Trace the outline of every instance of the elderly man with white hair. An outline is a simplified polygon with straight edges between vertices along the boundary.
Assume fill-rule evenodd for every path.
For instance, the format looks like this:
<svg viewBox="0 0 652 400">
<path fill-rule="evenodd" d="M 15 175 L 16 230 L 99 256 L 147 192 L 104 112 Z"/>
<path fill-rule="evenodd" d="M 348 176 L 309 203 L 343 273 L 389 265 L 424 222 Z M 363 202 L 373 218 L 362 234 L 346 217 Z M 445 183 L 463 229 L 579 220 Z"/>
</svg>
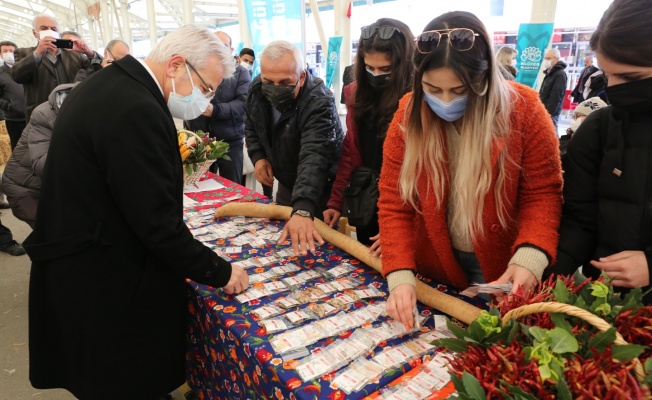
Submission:
<svg viewBox="0 0 652 400">
<path fill-rule="evenodd" d="M 545 55 L 543 66 L 545 77 L 543 81 L 539 92 L 540 98 L 549 114 L 550 114 L 556 130 L 558 125 L 559 116 L 561 112 L 565 95 L 567 81 L 567 77 L 564 71 L 567 66 L 564 62 L 560 60 L 561 55 L 558 49 L 553 48 L 548 50 Z"/>
<path fill-rule="evenodd" d="M 32 33 L 37 41 L 37 46 L 26 48 L 20 48 L 15 51 L 15 64 L 11 71 L 11 77 L 18 83 L 23 85 L 25 97 L 25 119 L 28 124 L 32 111 L 39 105 L 47 101 L 51 92 L 60 84 L 72 83 L 79 70 L 88 68 L 92 65 L 100 65 L 102 58 L 81 39 L 70 35 L 74 47 L 68 51 L 62 51 L 57 45 L 57 40 L 60 39 L 59 25 L 56 19 L 48 15 L 42 14 L 34 17 L 33 22 Z"/>
<path fill-rule="evenodd" d="M 295 254 L 306 255 L 308 250 L 315 252 L 315 240 L 323 244 L 321 236 L 317 233 L 313 222 L 315 215 L 321 216 L 325 210 L 341 154 L 343 134 L 333 95 L 325 86 L 322 80 L 307 73 L 301 52 L 294 44 L 286 41 L 273 41 L 264 48 L 261 55 L 261 74 L 252 81 L 247 101 L 247 116 L 245 120 L 245 131 L 248 153 L 254 165 L 256 179 L 264 185 L 272 186 L 275 177 L 279 183 L 275 201 L 279 204 L 293 207 L 292 215 L 285 227 L 279 243 L 290 237 Z"/>
<path fill-rule="evenodd" d="M 231 265 L 194 238 L 183 221 L 183 172 L 173 117 L 181 119 L 195 118 L 205 110 L 218 84 L 233 73 L 234 62 L 227 48 L 208 30 L 187 25 L 166 36 L 142 62 L 128 55 L 101 70 L 70 93 L 60 109 L 54 129 L 42 182 L 40 201 L 34 231 L 26 240 L 25 247 L 32 260 L 29 307 L 30 380 L 35 388 L 65 388 L 79 399 L 159 399 L 184 383 L 187 319 L 187 278 L 214 287 L 223 287 L 226 293 L 239 293 L 248 287 L 248 275 L 239 267 Z"/>
</svg>

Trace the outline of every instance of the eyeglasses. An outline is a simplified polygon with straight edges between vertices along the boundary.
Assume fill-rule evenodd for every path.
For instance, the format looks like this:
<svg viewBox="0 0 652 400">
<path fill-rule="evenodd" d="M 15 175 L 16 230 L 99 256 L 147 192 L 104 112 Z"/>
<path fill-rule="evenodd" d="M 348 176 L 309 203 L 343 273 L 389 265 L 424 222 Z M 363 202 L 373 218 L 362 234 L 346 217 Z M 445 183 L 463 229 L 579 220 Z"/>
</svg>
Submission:
<svg viewBox="0 0 652 400">
<path fill-rule="evenodd" d="M 425 54 L 432 52 L 439 46 L 441 39 L 444 34 L 448 39 L 448 44 L 457 51 L 468 51 L 474 46 L 475 37 L 480 35 L 467 28 L 454 28 L 452 29 L 448 29 L 428 31 L 421 33 L 415 40 L 417 44 L 417 49 L 420 53 Z"/>
<path fill-rule="evenodd" d="M 375 26 L 366 26 L 361 28 L 361 39 L 366 40 L 372 38 L 377 32 L 379 38 L 383 40 L 387 40 L 391 38 L 396 32 L 400 32 L 400 30 L 392 26 L 384 25 L 379 27 Z"/>
<path fill-rule="evenodd" d="M 106 50 L 111 57 L 112 59 L 107 61 L 107 64 L 112 64 L 113 62 L 118 60 L 112 53 L 110 50 L 106 49 Z"/>
<path fill-rule="evenodd" d="M 187 61 L 186 62 L 186 63 L 190 68 L 198 77 L 202 83 L 207 89 L 208 93 L 202 91 L 206 98 L 213 98 L 215 93 L 215 92 L 204 80 L 194 67 Z"/>
</svg>

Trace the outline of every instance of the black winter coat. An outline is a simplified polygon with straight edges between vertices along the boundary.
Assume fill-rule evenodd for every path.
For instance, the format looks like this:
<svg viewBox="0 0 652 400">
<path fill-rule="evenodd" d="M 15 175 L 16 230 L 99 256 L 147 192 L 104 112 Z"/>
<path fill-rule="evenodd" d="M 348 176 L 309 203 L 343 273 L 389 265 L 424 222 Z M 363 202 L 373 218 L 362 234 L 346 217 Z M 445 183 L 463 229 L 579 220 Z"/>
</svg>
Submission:
<svg viewBox="0 0 652 400">
<path fill-rule="evenodd" d="M 247 70 L 238 64 L 233 77 L 223 80 L 216 90 L 216 94 L 211 101 L 213 105 L 213 111 L 210 118 L 203 116 L 203 115 L 193 120 L 185 121 L 186 125 L 189 129 L 194 131 L 201 130 L 205 132 L 209 132 L 211 137 L 228 142 L 244 138 L 244 120 L 246 108 L 246 102 L 251 76 Z"/>
<path fill-rule="evenodd" d="M 10 67 L 5 64 L 5 65 L 0 66 L 0 108 L 4 113 L 6 120 L 13 121 L 25 121 L 25 106 L 24 91 L 22 85 L 13 80 L 10 74 Z"/>
<path fill-rule="evenodd" d="M 579 103 L 585 100 L 583 93 L 585 86 L 586 82 L 590 76 L 599 70 L 596 66 L 592 65 L 589 67 L 583 69 L 581 73 L 577 83 L 571 94 L 573 97 L 573 102 Z M 592 97 L 590 95 L 587 99 Z"/>
<path fill-rule="evenodd" d="M 562 61 L 560 61 L 552 67 L 546 74 L 539 92 L 540 98 L 549 114 L 554 117 L 560 115 L 562 108 L 566 91 L 567 79 L 566 73 L 564 71 L 566 64 Z"/>
<path fill-rule="evenodd" d="M 329 182 L 334 181 L 342 149 L 343 133 L 333 95 L 325 86 L 322 80 L 307 73 L 305 83 L 291 107 L 280 116 L 276 131 L 272 132 L 273 114 L 271 105 L 262 93 L 262 83 L 259 75 L 252 81 L 247 101 L 247 116 L 245 122 L 245 130 L 248 153 L 254 165 L 259 159 L 267 159 L 271 164 L 274 176 L 283 186 L 292 191 L 292 204 L 295 209 L 302 209 L 310 211 L 315 215 L 324 210 L 329 196 Z"/>
<path fill-rule="evenodd" d="M 23 244 L 32 260 L 29 295 L 29 326 L 30 380 L 35 388 L 65 388 L 81 400 L 152 399 L 174 390 L 185 381 L 185 355 L 188 307 L 186 278 L 216 287 L 224 286 L 230 278 L 231 266 L 194 238 L 183 221 L 183 176 L 175 126 L 160 88 L 140 62 L 131 56 L 125 56 L 81 84 L 69 94 L 59 112 L 53 132 L 43 179 L 35 229 Z"/>
<path fill-rule="evenodd" d="M 564 201 L 557 262 L 548 272 L 571 274 L 581 265 L 586 276 L 598 277 L 600 272 L 588 263 L 593 260 L 627 250 L 645 251 L 649 272 L 652 277 L 652 112 L 631 115 L 625 132 L 620 132 L 624 121 L 615 117 L 613 107 L 606 107 L 590 114 L 573 135 L 568 145 L 564 168 Z M 614 167 L 623 172 L 619 178 L 614 172 Z M 646 299 L 647 304 L 652 304 L 652 296 L 648 295 Z"/>
</svg>

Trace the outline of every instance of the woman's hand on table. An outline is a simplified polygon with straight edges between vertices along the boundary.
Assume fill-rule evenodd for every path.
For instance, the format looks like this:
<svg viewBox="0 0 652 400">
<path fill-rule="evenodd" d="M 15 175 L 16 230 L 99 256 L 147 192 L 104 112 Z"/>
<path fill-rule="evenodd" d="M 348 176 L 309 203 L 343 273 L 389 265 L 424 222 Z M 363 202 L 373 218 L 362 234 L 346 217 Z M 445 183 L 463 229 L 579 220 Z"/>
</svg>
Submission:
<svg viewBox="0 0 652 400">
<path fill-rule="evenodd" d="M 368 239 L 375 241 L 369 249 L 369 253 L 374 257 L 381 257 L 382 253 L 381 254 L 381 249 L 380 234 L 378 234 Z"/>
<path fill-rule="evenodd" d="M 326 210 L 323 212 L 324 222 L 330 226 L 332 228 L 339 221 L 341 214 L 340 212 L 334 209 L 330 208 Z"/>
<path fill-rule="evenodd" d="M 262 184 L 268 186 L 273 186 L 274 180 L 273 171 L 271 165 L 267 159 L 261 159 L 256 162 L 254 167 L 255 169 L 254 173 L 256 180 Z"/>
<path fill-rule="evenodd" d="M 307 256 L 309 249 L 313 254 L 315 251 L 315 240 L 318 241 L 320 245 L 325 242 L 315 228 L 314 221 L 310 218 L 294 214 L 286 224 L 279 239 L 278 244 L 283 243 L 289 236 L 295 256 Z"/>
<path fill-rule="evenodd" d="M 248 288 L 249 283 L 249 279 L 248 275 L 242 267 L 232 265 L 231 277 L 228 282 L 223 288 L 224 291 L 229 294 L 236 294 L 242 292 Z"/>
<path fill-rule="evenodd" d="M 416 288 L 411 284 L 407 283 L 396 286 L 390 293 L 387 303 L 387 312 L 389 316 L 403 324 L 409 332 L 414 326 L 414 316 L 413 311 L 416 305 Z"/>
<path fill-rule="evenodd" d="M 597 261 L 590 262 L 593 266 L 605 272 L 609 277 L 613 279 L 612 284 L 616 286 L 631 288 L 642 287 L 650 285 L 650 275 L 644 251 L 623 251 L 606 257 L 602 257 Z"/>
<path fill-rule="evenodd" d="M 527 269 L 517 264 L 511 264 L 503 274 L 496 280 L 489 283 L 494 284 L 498 284 L 505 283 L 512 280 L 513 285 L 511 293 L 515 293 L 518 289 L 518 287 L 522 287 L 526 292 L 535 287 L 537 283 L 537 279 L 533 273 Z"/>
</svg>

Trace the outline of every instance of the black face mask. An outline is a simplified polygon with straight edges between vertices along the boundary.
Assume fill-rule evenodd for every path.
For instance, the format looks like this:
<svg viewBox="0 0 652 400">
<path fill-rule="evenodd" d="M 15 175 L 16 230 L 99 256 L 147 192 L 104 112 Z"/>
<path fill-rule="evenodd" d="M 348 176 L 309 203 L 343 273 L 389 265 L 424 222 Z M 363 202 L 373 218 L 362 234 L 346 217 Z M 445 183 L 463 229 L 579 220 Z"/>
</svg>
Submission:
<svg viewBox="0 0 652 400">
<path fill-rule="evenodd" d="M 280 111 L 284 111 L 288 109 L 295 99 L 294 92 L 298 83 L 291 86 L 282 85 L 278 85 L 263 83 L 262 86 L 262 93 L 267 99 L 273 107 Z"/>
<path fill-rule="evenodd" d="M 369 71 L 367 71 L 367 76 L 369 84 L 373 89 L 380 91 L 388 87 L 391 82 L 391 73 L 379 75 L 375 75 Z"/>
<path fill-rule="evenodd" d="M 644 79 L 628 82 L 612 86 L 608 86 L 605 90 L 608 100 L 613 107 L 621 111 L 631 114 L 643 112 L 649 112 L 652 108 L 652 77 Z"/>
</svg>

